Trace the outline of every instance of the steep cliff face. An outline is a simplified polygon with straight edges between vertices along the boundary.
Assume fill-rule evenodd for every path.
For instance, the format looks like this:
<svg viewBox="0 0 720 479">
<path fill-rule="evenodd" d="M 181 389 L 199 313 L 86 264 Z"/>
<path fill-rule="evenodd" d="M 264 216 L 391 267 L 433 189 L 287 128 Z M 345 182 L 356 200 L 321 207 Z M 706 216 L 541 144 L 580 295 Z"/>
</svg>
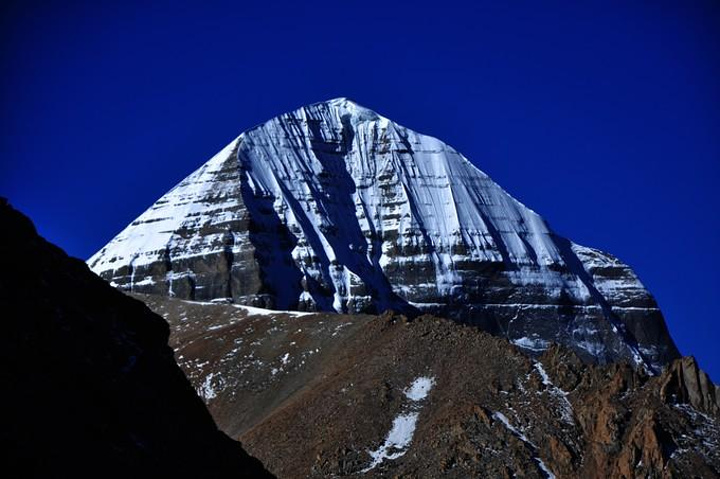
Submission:
<svg viewBox="0 0 720 479">
<path fill-rule="evenodd" d="M 676 360 L 660 375 L 652 377 L 620 363 L 604 366 L 587 365 L 565 347 L 553 346 L 534 361 L 503 339 L 491 336 L 475 328 L 425 315 L 412 320 L 396 314 L 378 316 L 266 311 L 235 305 L 201 303 L 153 296 L 141 298 L 171 324 L 171 340 L 180 364 L 209 407 L 219 426 L 232 437 L 237 437 L 280 478 L 331 477 L 382 477 L 465 478 L 469 477 L 588 478 L 720 478 L 720 416 L 714 386 L 691 357 Z"/>
<path fill-rule="evenodd" d="M 454 149 L 434 138 L 414 132 L 343 98 L 308 106 L 280 116 L 244 133 L 153 205 L 88 261 L 93 271 L 124 290 L 196 300 L 229 298 L 236 303 L 284 309 L 376 313 L 391 308 L 411 314 L 427 312 L 478 325 L 494 334 L 506 336 L 528 351 L 542 352 L 553 342 L 569 345 L 584 359 L 602 362 L 624 359 L 657 370 L 678 354 L 654 300 L 629 267 L 609 255 L 557 236 L 540 216 L 514 199 Z"/>
<path fill-rule="evenodd" d="M 207 410 L 175 362 L 168 342 L 168 325 L 144 305 L 113 289 L 91 272 L 83 262 L 72 258 L 37 235 L 31 221 L 0 200 L 1 249 L 0 305 L 2 309 L 3 333 L 0 339 L 0 354 L 2 383 L 5 391 L 1 435 L 5 460 L 3 466 L 14 477 L 272 477 L 257 460 L 247 455 L 240 445 L 218 430 Z"/>
<path fill-rule="evenodd" d="M 714 416 L 720 416 L 720 386 L 714 384 L 706 373 L 700 369 L 694 357 L 685 357 L 680 360 L 674 362 L 664 375 L 661 388 L 661 394 L 667 403 L 674 403 L 678 402 L 689 404 L 698 410 Z"/>
</svg>

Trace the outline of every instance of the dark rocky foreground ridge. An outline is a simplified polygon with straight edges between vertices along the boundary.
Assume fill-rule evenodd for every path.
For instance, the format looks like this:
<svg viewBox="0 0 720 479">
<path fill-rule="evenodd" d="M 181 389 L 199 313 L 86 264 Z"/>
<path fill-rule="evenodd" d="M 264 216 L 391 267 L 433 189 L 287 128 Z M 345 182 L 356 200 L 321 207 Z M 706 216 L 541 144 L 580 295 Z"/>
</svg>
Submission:
<svg viewBox="0 0 720 479">
<path fill-rule="evenodd" d="M 174 360 L 168 344 L 168 325 L 142 303 L 122 294 L 92 273 L 82 261 L 70 257 L 38 236 L 31 222 L 0 199 L 1 250 L 0 304 L 2 308 L 3 333 L 0 337 L 1 378 L 5 393 L 1 430 L 5 477 L 158 477 L 273 477 L 237 443 L 218 430 L 207 410 Z"/>
<path fill-rule="evenodd" d="M 587 365 L 565 347 L 552 346 L 536 362 L 506 340 L 489 335 L 476 328 L 426 315 L 412 320 L 392 312 L 381 316 L 289 313 L 258 310 L 237 305 L 190 302 L 149 295 L 137 296 L 169 321 L 177 360 L 205 401 L 221 429 L 239 440 L 279 478 L 331 477 L 444 478 L 488 477 L 627 478 L 720 478 L 720 392 L 690 356 L 672 362 L 661 375 L 652 377 L 621 363 L 604 366 Z"/>
</svg>

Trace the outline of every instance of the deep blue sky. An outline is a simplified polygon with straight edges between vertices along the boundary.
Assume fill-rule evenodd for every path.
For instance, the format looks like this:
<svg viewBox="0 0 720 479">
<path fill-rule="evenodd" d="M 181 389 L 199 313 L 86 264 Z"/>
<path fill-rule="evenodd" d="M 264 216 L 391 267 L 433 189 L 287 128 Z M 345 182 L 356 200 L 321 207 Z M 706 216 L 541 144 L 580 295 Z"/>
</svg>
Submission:
<svg viewBox="0 0 720 479">
<path fill-rule="evenodd" d="M 717 190 L 720 178 L 720 17 L 716 2 L 538 2 L 408 3 L 337 1 L 329 2 L 199 2 L 194 6 L 180 2 L 5 2 L 0 16 L 1 70 L 0 193 L 33 218 L 42 234 L 74 255 L 86 259 L 154 201 L 243 130 L 295 107 L 344 95 L 411 128 L 440 138 L 457 148 L 517 198 L 544 216 L 558 232 L 580 243 L 609 251 L 632 265 L 662 306 L 672 334 L 683 353 L 695 355 L 716 381 L 720 380 L 720 216 Z"/>
</svg>

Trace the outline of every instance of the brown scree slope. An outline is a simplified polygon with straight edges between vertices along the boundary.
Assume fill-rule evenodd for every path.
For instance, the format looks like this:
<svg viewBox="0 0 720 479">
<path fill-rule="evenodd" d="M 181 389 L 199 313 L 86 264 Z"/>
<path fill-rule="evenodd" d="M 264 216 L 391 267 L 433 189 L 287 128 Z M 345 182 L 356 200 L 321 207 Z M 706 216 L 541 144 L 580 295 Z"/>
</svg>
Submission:
<svg viewBox="0 0 720 479">
<path fill-rule="evenodd" d="M 208 405 L 220 428 L 240 440 L 280 478 L 349 476 L 378 477 L 552 477 L 565 478 L 720 477 L 720 419 L 717 388 L 690 357 L 675 361 L 661 376 L 651 377 L 620 363 L 603 367 L 586 365 L 565 349 L 553 347 L 536 362 L 505 341 L 474 328 L 426 315 L 413 320 L 389 312 L 381 316 L 280 313 L 262 313 L 238 305 L 198 303 L 141 295 L 151 308 L 169 320 L 177 360 Z M 417 412 L 417 423 L 407 447 L 385 449 L 386 454 L 399 456 L 373 464 L 372 453 L 380 450 L 397 419 Z M 427 377 L 432 386 L 424 399 L 413 401 L 408 396 L 415 380 Z"/>
</svg>

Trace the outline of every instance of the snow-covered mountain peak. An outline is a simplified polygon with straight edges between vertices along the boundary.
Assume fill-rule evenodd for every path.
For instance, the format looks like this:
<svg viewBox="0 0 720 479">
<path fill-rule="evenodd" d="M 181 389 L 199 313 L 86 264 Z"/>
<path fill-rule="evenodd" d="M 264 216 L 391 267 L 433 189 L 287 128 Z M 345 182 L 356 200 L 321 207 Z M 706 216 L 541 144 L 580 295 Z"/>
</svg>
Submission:
<svg viewBox="0 0 720 479">
<path fill-rule="evenodd" d="M 375 119 L 380 118 L 380 115 L 376 112 L 359 104 L 356 102 L 346 97 L 338 97 L 319 104 L 326 104 L 331 107 L 336 109 L 343 114 L 350 114 L 359 118 L 370 119 Z"/>
<path fill-rule="evenodd" d="M 607 268 L 604 253 L 579 246 L 555 234 L 541 217 L 517 201 L 454 149 L 438 139 L 407 129 L 346 98 L 335 98 L 283 114 L 245 132 L 159 200 L 88 261 L 93 271 L 126 289 L 200 300 L 229 298 L 238 303 L 284 309 L 372 312 L 392 308 L 410 312 L 427 311 L 480 325 L 485 329 L 508 337 L 527 350 L 542 350 L 554 341 L 573 345 L 576 350 L 601 361 L 623 356 L 639 364 L 656 364 L 677 354 L 653 299 L 628 267 L 618 262 Z"/>
<path fill-rule="evenodd" d="M 336 108 L 348 110 L 355 109 L 370 110 L 347 97 L 336 97 L 338 98 L 333 98 L 326 101 L 317 104 L 322 104 L 324 103 Z"/>
<path fill-rule="evenodd" d="M 315 116 L 319 113 L 326 109 L 330 115 L 335 117 L 335 119 L 346 125 L 356 126 L 362 123 L 369 122 L 379 122 L 383 125 L 387 125 L 391 121 L 373 110 L 363 106 L 350 99 L 342 97 L 306 106 L 301 108 L 311 117 Z"/>
</svg>

